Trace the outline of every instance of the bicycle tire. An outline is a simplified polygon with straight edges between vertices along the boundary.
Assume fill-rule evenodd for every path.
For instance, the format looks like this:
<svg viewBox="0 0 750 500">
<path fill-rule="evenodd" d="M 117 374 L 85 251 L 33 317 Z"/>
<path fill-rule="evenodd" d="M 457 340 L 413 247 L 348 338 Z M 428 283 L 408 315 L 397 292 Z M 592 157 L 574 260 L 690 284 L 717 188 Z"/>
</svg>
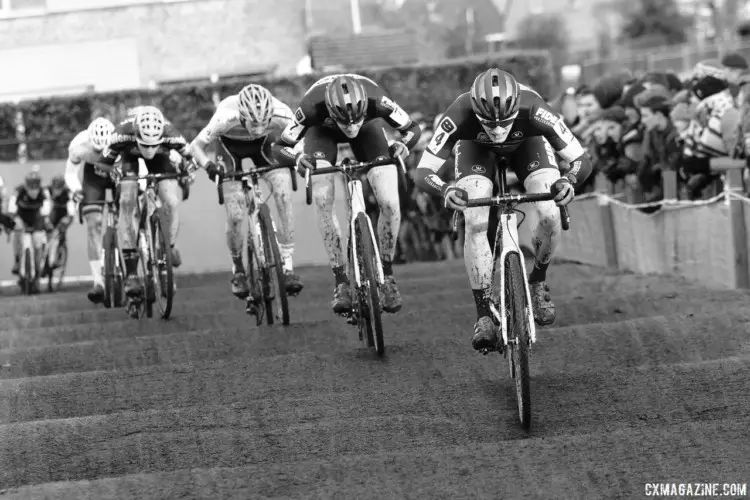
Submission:
<svg viewBox="0 0 750 500">
<path fill-rule="evenodd" d="M 27 248 L 24 251 L 24 277 L 23 290 L 26 295 L 31 295 L 32 289 L 33 280 L 32 267 L 32 260 L 31 249 Z"/>
<path fill-rule="evenodd" d="M 357 292 L 363 294 L 362 298 L 367 306 L 367 330 L 368 344 L 375 349 L 378 356 L 383 356 L 385 351 L 384 339 L 382 323 L 382 314 L 376 268 L 376 257 L 374 243 L 368 225 L 367 216 L 363 213 L 359 213 L 355 220 L 355 231 L 357 231 L 358 261 L 359 259 L 361 287 Z"/>
<path fill-rule="evenodd" d="M 54 289 L 51 291 L 59 291 L 62 287 L 67 265 L 68 253 L 67 243 L 63 241 L 58 244 L 57 254 L 55 263 L 58 274 L 57 279 L 54 278 L 55 270 L 50 269 L 50 276 L 49 274 L 50 285 Z"/>
<path fill-rule="evenodd" d="M 140 264 L 144 287 L 142 301 L 140 305 L 145 312 L 147 318 L 153 318 L 154 288 L 154 282 L 150 263 L 152 258 L 150 245 L 146 230 L 142 228 L 138 233 L 138 250 L 140 253 Z"/>
<path fill-rule="evenodd" d="M 248 259 L 247 263 L 248 269 L 247 275 L 249 292 L 246 300 L 254 302 L 256 297 L 261 297 L 262 304 L 255 304 L 256 326 L 260 326 L 263 321 L 263 313 L 265 310 L 265 305 L 263 299 L 264 280 L 261 268 L 257 249 L 250 231 L 247 236 L 247 247 Z M 263 308 L 262 310 L 257 308 Z"/>
<path fill-rule="evenodd" d="M 154 288 L 155 296 L 162 318 L 166 320 L 170 318 L 173 305 L 174 294 L 174 290 L 173 286 L 174 282 L 171 253 L 170 236 L 162 228 L 159 212 L 155 212 L 152 216 L 150 222 L 151 236 L 151 261 L 150 261 L 154 283 Z"/>
<path fill-rule="evenodd" d="M 290 321 L 290 317 L 288 301 L 288 296 L 284 284 L 284 275 L 283 264 L 276 234 L 268 206 L 265 204 L 261 204 L 258 213 L 258 217 L 263 241 L 266 273 L 264 273 L 267 281 L 268 287 L 263 289 L 269 291 L 274 288 L 275 296 L 278 300 L 278 308 L 283 325 L 289 325 Z M 266 296 L 264 298 L 268 325 L 272 325 L 275 319 L 273 303 L 274 299 Z M 273 285 L 275 281 L 275 288 Z"/>
<path fill-rule="evenodd" d="M 519 414 L 519 419 L 523 428 L 528 431 L 531 425 L 531 405 L 530 382 L 529 355 L 530 342 L 528 317 L 526 297 L 525 278 L 518 253 L 513 252 L 507 255 L 505 263 L 505 280 L 507 309 L 510 314 L 509 323 L 508 341 L 510 353 L 509 361 L 516 388 L 516 396 Z"/>
<path fill-rule="evenodd" d="M 114 307 L 119 308 L 124 306 L 124 273 L 122 256 L 119 249 L 119 245 L 117 237 L 117 232 L 113 227 L 114 235 L 114 239 L 113 254 L 115 258 L 114 261 Z"/>
<path fill-rule="evenodd" d="M 115 249 L 115 244 L 114 240 L 115 234 L 114 228 L 108 227 L 105 232 L 103 239 L 104 259 L 104 282 L 105 294 L 103 303 L 105 308 L 110 308 L 114 306 L 115 302 L 115 257 L 114 253 Z"/>
</svg>

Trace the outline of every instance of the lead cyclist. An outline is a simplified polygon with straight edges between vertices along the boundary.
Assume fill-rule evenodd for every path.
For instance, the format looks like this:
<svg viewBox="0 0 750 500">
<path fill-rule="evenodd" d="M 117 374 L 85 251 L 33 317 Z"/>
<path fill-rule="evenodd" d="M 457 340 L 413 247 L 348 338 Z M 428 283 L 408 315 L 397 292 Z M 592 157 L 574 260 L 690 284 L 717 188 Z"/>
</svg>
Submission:
<svg viewBox="0 0 750 500">
<path fill-rule="evenodd" d="M 564 123 L 534 90 L 518 83 L 510 73 L 492 67 L 478 75 L 469 92 L 461 94 L 445 111 L 433 136 L 418 165 L 415 182 L 423 190 L 443 197 L 445 206 L 464 213 L 466 230 L 464 258 L 477 310 L 472 346 L 477 350 L 494 347 L 497 341 L 497 332 L 490 311 L 495 223 L 491 219 L 489 207 L 466 208 L 467 199 L 491 197 L 495 191 L 496 167 L 498 158 L 507 158 L 528 193 L 556 193 L 554 201 L 533 203 L 539 219 L 533 234 L 534 267 L 528 277 L 535 320 L 542 325 L 549 325 L 555 321 L 555 309 L 546 280 L 548 267 L 561 236 L 561 221 L 558 207 L 567 205 L 574 197 L 576 191 L 592 172 L 591 162 L 581 145 Z M 455 145 L 456 184 L 447 184 L 436 174 L 452 152 Z M 554 152 L 570 163 L 570 171 L 561 177 Z"/>
</svg>

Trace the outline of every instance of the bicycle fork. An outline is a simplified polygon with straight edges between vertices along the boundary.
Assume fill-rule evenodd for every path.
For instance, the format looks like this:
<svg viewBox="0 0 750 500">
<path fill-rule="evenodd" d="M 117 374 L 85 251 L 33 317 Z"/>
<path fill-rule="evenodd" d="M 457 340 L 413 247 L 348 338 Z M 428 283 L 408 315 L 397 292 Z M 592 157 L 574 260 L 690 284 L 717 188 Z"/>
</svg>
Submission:
<svg viewBox="0 0 750 500">
<path fill-rule="evenodd" d="M 508 299 L 505 286 L 506 280 L 505 262 L 511 252 L 519 255 L 522 274 L 524 278 L 523 285 L 526 305 L 524 309 L 529 332 L 529 347 L 536 341 L 535 330 L 535 325 L 529 285 L 526 278 L 527 272 L 523 255 L 518 246 L 517 217 L 515 213 L 501 213 L 493 256 L 493 266 L 500 265 L 500 273 L 497 290 L 499 297 L 492 297 L 490 308 L 496 324 L 500 327 L 501 339 L 498 339 L 497 350 L 506 355 L 506 348 L 509 344 L 518 342 L 516 336 L 509 337 Z M 502 245 L 499 259 L 496 259 L 497 245 L 498 241 Z M 496 269 L 493 268 L 493 276 Z M 500 307 L 496 307 L 498 302 Z"/>
</svg>

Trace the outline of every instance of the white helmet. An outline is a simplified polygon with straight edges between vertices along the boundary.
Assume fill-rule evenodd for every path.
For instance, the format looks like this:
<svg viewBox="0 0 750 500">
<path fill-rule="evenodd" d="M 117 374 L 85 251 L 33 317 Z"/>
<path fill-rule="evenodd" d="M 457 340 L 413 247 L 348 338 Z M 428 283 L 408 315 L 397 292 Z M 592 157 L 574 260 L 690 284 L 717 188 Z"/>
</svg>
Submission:
<svg viewBox="0 0 750 500">
<path fill-rule="evenodd" d="M 107 119 L 102 117 L 99 117 L 92 121 L 88 128 L 88 136 L 90 141 L 96 150 L 100 151 L 109 145 L 110 137 L 116 128 L 113 123 Z"/>
<path fill-rule="evenodd" d="M 134 125 L 136 140 L 139 144 L 150 146 L 158 145 L 162 143 L 165 124 L 165 119 L 161 111 L 155 107 L 151 106 L 143 106 L 138 112 L 134 121 Z"/>
<path fill-rule="evenodd" d="M 243 88 L 238 94 L 240 118 L 251 126 L 256 125 L 268 126 L 273 115 L 274 109 L 274 101 L 272 95 L 269 90 L 262 86 L 255 84 L 250 84 Z"/>
</svg>

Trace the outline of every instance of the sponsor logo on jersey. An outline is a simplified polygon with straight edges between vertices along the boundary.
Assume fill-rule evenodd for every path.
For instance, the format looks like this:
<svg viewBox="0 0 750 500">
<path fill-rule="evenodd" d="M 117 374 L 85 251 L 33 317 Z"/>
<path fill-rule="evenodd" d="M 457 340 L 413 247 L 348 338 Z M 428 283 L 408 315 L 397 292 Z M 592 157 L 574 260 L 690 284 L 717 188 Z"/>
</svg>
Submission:
<svg viewBox="0 0 750 500">
<path fill-rule="evenodd" d="M 449 137 L 457 129 L 455 122 L 448 116 L 442 118 L 437 130 L 427 147 L 432 154 L 437 155 L 443 148 L 448 141 Z"/>
<path fill-rule="evenodd" d="M 386 96 L 382 96 L 381 99 L 381 104 L 388 109 L 393 110 L 397 109 L 396 108 L 396 103 Z"/>
<path fill-rule="evenodd" d="M 485 167 L 481 165 L 473 165 L 471 168 L 472 171 L 476 173 L 485 173 L 486 171 Z"/>
<path fill-rule="evenodd" d="M 568 173 L 577 176 L 580 170 L 582 165 L 582 161 L 580 160 L 576 160 L 571 163 L 570 166 L 571 167 Z"/>
<path fill-rule="evenodd" d="M 511 137 L 515 139 L 519 139 L 523 137 L 523 132 L 519 131 L 516 131 L 512 133 Z"/>
<path fill-rule="evenodd" d="M 298 107 L 295 112 L 294 114 L 294 118 L 297 123 L 302 123 L 305 119 L 306 117 L 304 113 L 301 108 L 302 107 Z"/>
<path fill-rule="evenodd" d="M 535 161 L 537 160 L 530 162 L 527 168 L 528 171 L 530 172 L 538 168 L 539 168 L 540 164 L 539 161 Z"/>
<path fill-rule="evenodd" d="M 540 107 L 536 111 L 534 116 L 537 120 L 546 125 L 550 127 L 554 127 L 559 120 L 560 122 L 560 118 L 552 112 Z"/>
<path fill-rule="evenodd" d="M 481 132 L 477 135 L 476 140 L 477 142 L 481 142 L 490 143 L 491 141 L 487 133 L 483 132 Z"/>
<path fill-rule="evenodd" d="M 563 120 L 558 120 L 554 127 L 555 131 L 558 135 L 566 144 L 571 142 L 574 138 L 572 133 Z"/>
</svg>

